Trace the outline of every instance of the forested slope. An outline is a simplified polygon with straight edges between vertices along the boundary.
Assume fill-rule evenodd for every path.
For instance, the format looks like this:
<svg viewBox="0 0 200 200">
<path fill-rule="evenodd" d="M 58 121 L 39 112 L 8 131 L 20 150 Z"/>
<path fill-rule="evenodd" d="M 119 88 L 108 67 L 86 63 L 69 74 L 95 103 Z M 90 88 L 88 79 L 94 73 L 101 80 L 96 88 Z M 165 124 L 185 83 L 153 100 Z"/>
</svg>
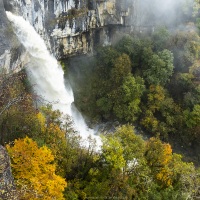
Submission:
<svg viewBox="0 0 200 200">
<path fill-rule="evenodd" d="M 162 200 L 175 199 L 179 200 L 196 199 L 200 197 L 199 185 L 200 181 L 199 160 L 200 128 L 200 45 L 198 4 L 195 4 L 193 15 L 185 17 L 177 26 L 158 25 L 149 31 L 134 31 L 119 36 L 115 42 L 111 45 L 97 47 L 93 56 L 84 56 L 62 60 L 65 75 L 69 78 L 75 92 L 75 104 L 84 114 L 92 127 L 109 122 L 114 127 L 108 131 L 100 131 L 102 146 L 101 150 L 97 151 L 95 142 L 89 137 L 87 146 L 73 127 L 73 122 L 69 116 L 64 116 L 60 111 L 52 109 L 52 105 L 57 102 L 47 102 L 43 97 L 36 95 L 34 88 L 27 79 L 25 71 L 7 74 L 2 71 L 0 75 L 0 144 L 6 147 L 11 159 L 11 166 L 17 189 L 16 195 L 21 199 L 117 199 L 149 199 Z M 3 197 L 4 191 L 0 190 Z"/>
</svg>

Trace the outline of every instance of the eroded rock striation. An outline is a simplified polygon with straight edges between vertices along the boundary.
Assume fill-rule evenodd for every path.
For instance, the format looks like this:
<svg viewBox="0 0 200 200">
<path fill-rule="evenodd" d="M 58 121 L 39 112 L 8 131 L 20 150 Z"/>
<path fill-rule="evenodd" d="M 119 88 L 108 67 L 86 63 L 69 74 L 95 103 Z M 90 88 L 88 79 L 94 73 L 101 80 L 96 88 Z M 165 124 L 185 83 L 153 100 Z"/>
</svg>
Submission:
<svg viewBox="0 0 200 200">
<path fill-rule="evenodd" d="M 53 0 L 9 0 L 11 1 L 4 0 L 4 6 L 6 10 L 10 11 L 22 16 L 32 24 L 36 30 L 44 39 L 49 48 L 58 59 L 74 55 L 93 53 L 93 50 L 96 45 L 101 44 L 105 45 L 111 43 L 114 38 L 114 33 L 118 31 L 121 32 L 127 31 L 127 26 L 129 31 L 132 24 L 135 18 L 135 6 L 134 1 L 130 0 Z"/>
<path fill-rule="evenodd" d="M 42 36 L 51 52 L 59 59 L 65 58 L 70 56 L 84 54 L 92 54 L 96 46 L 112 44 L 119 39 L 122 34 L 133 32 L 139 33 L 147 31 L 151 34 L 154 30 L 154 27 L 161 25 L 170 26 L 177 26 L 177 22 L 183 21 L 183 16 L 175 11 L 180 4 L 181 0 L 174 1 L 170 1 L 173 6 L 163 5 L 163 1 L 152 1 L 146 0 L 142 1 L 136 0 L 8 0 L 0 0 L 0 12 L 3 18 L 0 20 L 7 24 L 4 9 L 11 12 L 22 16 L 32 24 L 38 33 Z M 7 54 L 3 55 L 4 57 L 9 56 L 8 52 Z"/>
<path fill-rule="evenodd" d="M 16 200 L 18 199 L 16 189 L 14 184 L 14 180 L 11 172 L 10 161 L 10 159 L 7 152 L 4 147 L 0 145 L 0 199 L 7 200 Z"/>
<path fill-rule="evenodd" d="M 8 21 L 4 7 L 4 3 L 3 0 L 0 0 L 0 71 L 4 70 L 7 73 L 13 70 L 20 70 L 21 68 L 22 61 L 23 61 L 25 56 L 24 52 L 25 52 L 23 47 L 18 40 L 14 33 L 9 21 Z"/>
</svg>

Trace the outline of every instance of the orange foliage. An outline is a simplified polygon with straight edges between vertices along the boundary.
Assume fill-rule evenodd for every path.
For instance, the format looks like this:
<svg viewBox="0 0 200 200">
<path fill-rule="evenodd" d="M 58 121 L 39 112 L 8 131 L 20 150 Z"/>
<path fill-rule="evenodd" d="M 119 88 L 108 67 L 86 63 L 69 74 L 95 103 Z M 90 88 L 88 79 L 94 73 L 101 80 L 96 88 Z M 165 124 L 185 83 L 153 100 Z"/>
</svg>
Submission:
<svg viewBox="0 0 200 200">
<path fill-rule="evenodd" d="M 64 199 L 62 193 L 66 185 L 65 180 L 61 177 L 56 175 L 55 172 L 56 169 L 55 164 L 51 164 L 54 160 L 54 156 L 52 154 L 50 149 L 45 146 L 38 148 L 37 143 L 30 138 L 26 137 L 27 138 L 15 140 L 14 146 L 7 145 L 7 149 L 11 158 L 12 162 L 11 167 L 12 165 L 13 174 L 16 180 L 17 185 L 20 193 L 21 199 L 33 199 L 31 200 L 40 199 L 50 200 L 53 199 L 57 199 L 61 200 Z"/>
<path fill-rule="evenodd" d="M 168 166 L 170 163 L 172 159 L 172 149 L 170 145 L 165 143 L 162 143 L 159 139 L 155 138 L 152 138 L 147 142 L 146 147 L 146 154 L 145 152 L 146 159 L 148 164 L 151 168 L 155 178 L 164 186 L 170 186 L 172 183 L 171 177 L 172 173 L 169 168 Z"/>
</svg>

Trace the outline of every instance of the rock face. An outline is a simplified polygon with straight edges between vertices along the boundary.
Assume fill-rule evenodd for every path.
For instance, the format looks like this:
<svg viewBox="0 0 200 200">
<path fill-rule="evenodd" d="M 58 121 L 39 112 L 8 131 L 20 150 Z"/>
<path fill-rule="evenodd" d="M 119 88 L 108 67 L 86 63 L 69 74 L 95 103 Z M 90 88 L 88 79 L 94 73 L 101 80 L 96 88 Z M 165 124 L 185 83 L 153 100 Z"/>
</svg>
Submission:
<svg viewBox="0 0 200 200">
<path fill-rule="evenodd" d="M 23 53 L 22 53 L 24 50 L 20 43 L 18 41 L 14 34 L 6 15 L 6 12 L 5 12 L 3 0 L 0 0 L 0 71 L 4 70 L 7 72 L 8 72 L 14 69 L 16 70 L 20 68 L 20 65 L 23 59 Z"/>
<path fill-rule="evenodd" d="M 14 180 L 12 176 L 10 164 L 10 160 L 8 155 L 4 147 L 0 146 L 0 199 L 7 200 L 14 200 L 18 199 L 16 190 L 15 189 Z"/>
<path fill-rule="evenodd" d="M 66 5 L 64 4 L 57 5 L 55 10 L 55 14 L 57 18 L 57 23 L 51 35 L 55 44 L 55 52 L 58 57 L 64 57 L 68 55 L 88 53 L 92 53 L 95 46 L 100 45 L 98 44 L 104 45 L 111 44 L 114 40 L 114 36 L 116 32 L 123 32 L 126 30 L 125 27 L 130 26 L 130 20 L 131 14 L 130 9 L 132 4 L 129 4 L 127 0 L 123 1 L 115 0 L 89 0 L 87 1 L 74 1 L 70 2 L 65 1 Z M 124 2 L 123 6 L 121 2 Z M 58 8 L 63 8 L 61 10 Z"/>
<path fill-rule="evenodd" d="M 33 25 L 38 33 L 43 37 L 47 45 L 57 58 L 62 58 L 79 54 L 92 53 L 95 45 L 102 44 L 104 45 L 112 43 L 114 34 L 116 32 L 130 31 L 133 23 L 135 7 L 135 0 L 63 0 L 4 0 L 4 6 L 6 10 L 11 11 L 19 15 L 21 15 Z"/>
<path fill-rule="evenodd" d="M 6 31 L 7 21 L 4 9 L 6 10 L 22 16 L 32 24 L 38 33 L 42 36 L 51 52 L 59 59 L 74 55 L 90 53 L 92 54 L 96 45 L 105 45 L 113 43 L 118 39 L 118 36 L 128 32 L 129 33 L 133 31 L 138 33 L 145 32 L 152 33 L 154 30 L 154 26 L 162 25 L 171 26 L 176 26 L 183 18 L 182 14 L 175 11 L 179 8 L 182 0 L 168 0 L 167 2 L 163 0 L 111 0 L 0 0 L 0 11 L 1 17 L 0 22 L 3 22 L 3 27 L 1 26 L 1 31 Z M 6 46 L 11 45 L 7 43 L 4 45 L 0 37 L 0 52 L 3 58 L 9 62 L 10 52 L 5 48 L 2 45 Z"/>
</svg>

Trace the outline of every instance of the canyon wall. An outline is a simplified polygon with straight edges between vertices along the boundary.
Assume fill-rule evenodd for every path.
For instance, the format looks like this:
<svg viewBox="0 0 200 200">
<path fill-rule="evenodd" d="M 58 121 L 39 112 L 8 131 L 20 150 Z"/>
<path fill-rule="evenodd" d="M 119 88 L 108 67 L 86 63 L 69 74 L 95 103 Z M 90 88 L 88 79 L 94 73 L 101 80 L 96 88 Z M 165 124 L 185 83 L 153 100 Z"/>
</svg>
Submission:
<svg viewBox="0 0 200 200">
<path fill-rule="evenodd" d="M 41 35 L 49 49 L 57 59 L 61 59 L 82 54 L 93 54 L 95 47 L 99 45 L 105 45 L 112 44 L 117 40 L 125 33 L 135 32 L 139 33 L 144 32 L 152 33 L 154 31 L 154 27 L 162 25 L 167 26 L 177 26 L 178 24 L 185 23 L 183 20 L 185 18 L 188 22 L 187 13 L 185 13 L 183 17 L 183 12 L 177 13 L 177 7 L 182 9 L 184 6 L 184 1 L 180 0 L 174 1 L 170 0 L 171 4 L 167 5 L 165 1 L 153 0 L 155 1 L 145 0 L 141 1 L 137 0 L 8 0 L 0 0 L 0 13 L 1 17 L 0 22 L 0 29 L 4 36 L 1 33 L 0 40 L 0 66 L 4 65 L 7 68 L 15 68 L 15 66 L 20 66 L 21 60 L 27 60 L 27 57 L 26 53 L 22 53 L 22 47 L 18 43 L 12 32 L 5 14 L 5 10 L 22 16 L 32 24 L 37 32 Z M 10 36 L 14 42 L 11 42 Z"/>
<path fill-rule="evenodd" d="M 11 1 L 4 0 L 4 6 L 6 10 L 21 15 L 33 25 L 36 30 L 44 39 L 51 52 L 59 59 L 74 55 L 92 53 L 95 46 L 100 44 L 105 45 L 112 43 L 114 40 L 114 36 L 116 32 L 122 33 L 129 31 L 130 33 L 135 17 L 135 13 L 136 1 L 128 0 L 51 0 L 9 0 Z"/>
<path fill-rule="evenodd" d="M 26 58 L 27 56 L 22 45 L 20 43 L 15 35 L 9 22 L 7 18 L 6 13 L 4 8 L 4 4 L 3 0 L 0 0 L 0 72 L 3 73 L 1 72 L 7 73 L 13 70 L 15 70 L 17 71 L 21 69 L 22 65 L 22 63 L 26 61 Z"/>
</svg>

